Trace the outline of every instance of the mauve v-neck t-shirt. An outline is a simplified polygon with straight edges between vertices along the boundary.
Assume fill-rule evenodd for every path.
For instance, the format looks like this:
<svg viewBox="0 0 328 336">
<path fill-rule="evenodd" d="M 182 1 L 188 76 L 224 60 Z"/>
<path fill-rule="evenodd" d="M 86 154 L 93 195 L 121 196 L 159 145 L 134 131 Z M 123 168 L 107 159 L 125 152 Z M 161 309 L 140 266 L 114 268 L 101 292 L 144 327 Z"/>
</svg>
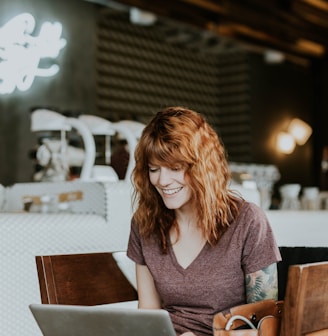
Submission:
<svg viewBox="0 0 328 336">
<path fill-rule="evenodd" d="M 153 277 L 156 288 L 162 301 L 162 308 L 169 312 L 175 329 L 178 335 L 187 331 L 192 331 L 198 336 L 205 336 L 212 335 L 212 321 L 215 313 L 246 302 L 245 285 L 245 275 L 259 270 L 281 260 L 280 254 L 271 228 L 264 212 L 253 203 L 243 202 L 238 216 L 230 226 L 217 244 L 213 247 L 206 243 L 198 255 L 187 268 L 181 267 L 176 258 L 171 245 L 168 249 L 167 255 L 162 253 L 157 240 L 152 238 L 146 239 L 141 238 L 138 231 L 138 225 L 132 219 L 131 230 L 127 252 L 129 257 L 138 264 L 147 265 Z"/>
</svg>

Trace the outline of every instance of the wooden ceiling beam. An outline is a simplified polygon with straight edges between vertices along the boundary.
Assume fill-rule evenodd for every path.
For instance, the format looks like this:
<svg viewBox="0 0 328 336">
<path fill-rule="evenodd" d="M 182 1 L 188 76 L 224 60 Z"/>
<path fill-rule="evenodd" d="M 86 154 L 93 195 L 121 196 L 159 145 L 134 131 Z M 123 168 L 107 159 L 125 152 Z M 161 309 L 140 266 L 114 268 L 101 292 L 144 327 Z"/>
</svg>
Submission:
<svg viewBox="0 0 328 336">
<path fill-rule="evenodd" d="M 245 39 L 246 43 L 250 42 L 264 46 L 270 46 L 282 51 L 287 51 L 298 56 L 311 57 L 321 57 L 327 53 L 328 47 L 328 4 L 320 0 L 292 0 L 286 1 L 272 0 L 166 0 L 160 3 L 152 0 L 119 0 L 120 3 L 152 12 L 158 16 L 167 18 L 202 29 L 206 29 L 241 42 Z M 299 43 L 304 40 L 308 43 Z"/>
<path fill-rule="evenodd" d="M 317 42 L 324 45 L 327 44 L 327 30 L 321 28 L 307 23 L 304 19 L 297 16 L 292 12 L 281 9 L 268 7 L 266 2 L 261 1 L 261 5 L 258 5 L 259 1 L 255 1 L 253 0 L 241 5 L 239 1 L 230 2 L 231 7 L 228 13 L 229 21 L 246 25 L 254 30 L 258 30 L 264 32 L 268 35 L 289 42 L 301 38 Z"/>
<path fill-rule="evenodd" d="M 327 1 L 317 0 L 301 0 L 297 2 L 301 2 L 309 4 L 312 7 L 314 7 L 321 11 L 325 11 L 328 12 L 328 5 Z"/>
<path fill-rule="evenodd" d="M 325 30 L 325 32 L 327 32 L 328 26 L 328 3 L 327 6 L 327 10 L 322 10 L 309 4 L 307 1 L 295 1 L 293 4 L 292 8 L 294 15 L 296 15 L 301 18 L 305 19 L 311 26 L 313 30 L 315 26 Z M 321 33 L 319 32 L 316 34 L 318 35 Z"/>
</svg>

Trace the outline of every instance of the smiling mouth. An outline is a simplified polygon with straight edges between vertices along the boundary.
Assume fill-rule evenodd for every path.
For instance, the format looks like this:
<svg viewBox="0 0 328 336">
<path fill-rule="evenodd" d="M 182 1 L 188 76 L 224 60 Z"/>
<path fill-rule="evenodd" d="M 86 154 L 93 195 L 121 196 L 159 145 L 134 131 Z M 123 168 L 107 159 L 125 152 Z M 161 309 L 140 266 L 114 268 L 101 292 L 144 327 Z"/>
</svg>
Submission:
<svg viewBox="0 0 328 336">
<path fill-rule="evenodd" d="M 168 195 L 172 195 L 177 193 L 181 190 L 182 190 L 183 187 L 178 187 L 180 188 L 170 189 L 162 189 L 163 194 Z"/>
</svg>

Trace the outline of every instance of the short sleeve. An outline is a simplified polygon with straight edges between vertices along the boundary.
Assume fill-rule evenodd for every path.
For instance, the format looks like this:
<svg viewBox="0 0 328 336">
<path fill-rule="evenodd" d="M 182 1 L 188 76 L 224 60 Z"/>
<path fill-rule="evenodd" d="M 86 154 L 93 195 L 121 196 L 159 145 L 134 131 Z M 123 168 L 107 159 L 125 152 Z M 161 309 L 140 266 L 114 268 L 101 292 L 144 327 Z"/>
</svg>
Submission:
<svg viewBox="0 0 328 336">
<path fill-rule="evenodd" d="M 137 224 L 132 218 L 131 225 L 130 234 L 128 243 L 127 256 L 131 259 L 138 264 L 142 265 L 146 265 L 144 258 L 142 248 L 141 240 Z"/>
<path fill-rule="evenodd" d="M 281 256 L 270 224 L 263 210 L 250 202 L 248 210 L 245 213 L 245 223 L 246 233 L 244 247 L 243 246 L 242 264 L 245 274 L 253 273 L 266 267 L 273 263 L 281 261 Z"/>
</svg>

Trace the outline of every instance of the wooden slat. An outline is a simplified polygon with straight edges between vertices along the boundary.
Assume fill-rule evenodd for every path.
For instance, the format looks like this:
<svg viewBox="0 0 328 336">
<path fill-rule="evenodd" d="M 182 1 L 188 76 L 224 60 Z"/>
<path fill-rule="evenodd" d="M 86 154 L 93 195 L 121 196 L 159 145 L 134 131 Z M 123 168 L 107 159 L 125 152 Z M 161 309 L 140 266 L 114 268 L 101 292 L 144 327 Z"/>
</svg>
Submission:
<svg viewBox="0 0 328 336">
<path fill-rule="evenodd" d="M 36 261 L 38 273 L 42 303 L 57 304 L 88 305 L 95 305 L 125 301 L 136 300 L 138 295 L 135 290 L 125 277 L 121 271 L 110 253 L 105 252 L 103 253 L 95 253 L 45 256 L 37 256 Z"/>
<path fill-rule="evenodd" d="M 56 289 L 56 284 L 55 284 L 51 258 L 50 256 L 36 256 L 36 262 L 39 279 L 40 292 L 41 296 L 41 302 L 45 304 L 58 304 Z"/>
<path fill-rule="evenodd" d="M 319 331 L 325 330 L 324 336 L 328 334 L 328 261 L 308 264 L 290 266 L 288 276 L 285 300 L 285 306 L 282 319 L 281 336 L 292 336 L 307 335 L 312 333 L 321 335 Z"/>
</svg>

